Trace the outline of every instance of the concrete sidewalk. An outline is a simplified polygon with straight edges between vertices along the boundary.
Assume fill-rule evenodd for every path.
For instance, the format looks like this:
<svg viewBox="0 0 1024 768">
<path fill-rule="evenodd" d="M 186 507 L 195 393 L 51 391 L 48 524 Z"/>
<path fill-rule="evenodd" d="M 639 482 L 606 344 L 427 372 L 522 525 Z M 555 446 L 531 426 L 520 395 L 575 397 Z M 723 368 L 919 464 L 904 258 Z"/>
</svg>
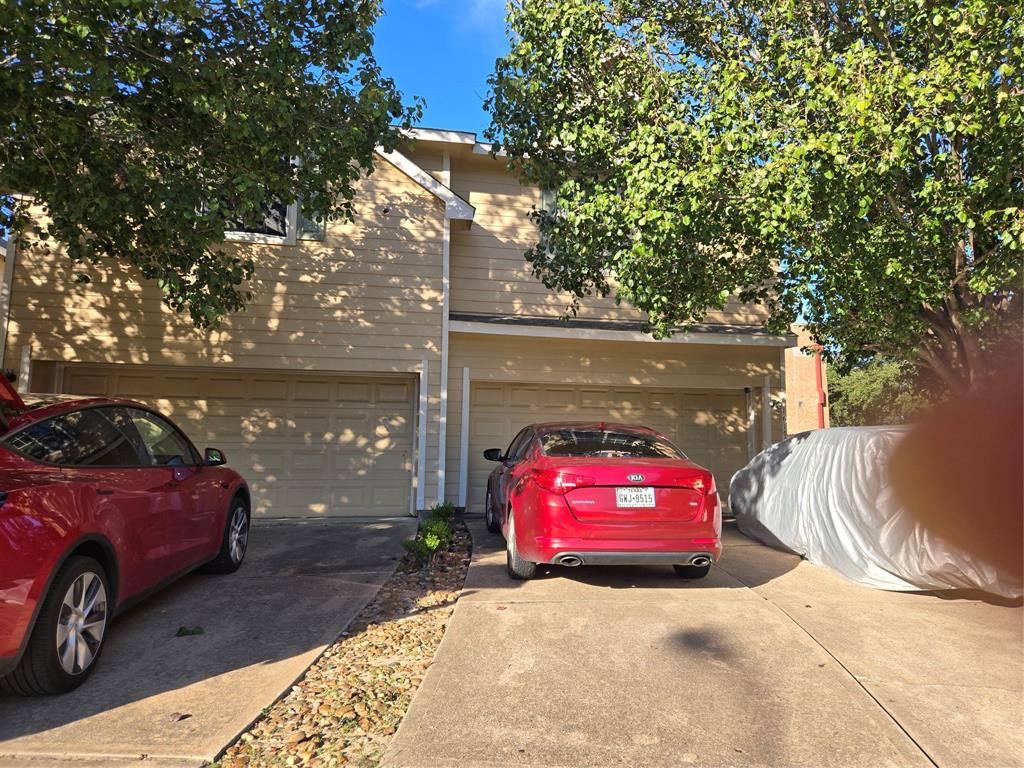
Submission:
<svg viewBox="0 0 1024 768">
<path fill-rule="evenodd" d="M 506 578 L 502 540 L 473 523 L 475 552 L 467 583 L 437 657 L 384 759 L 385 766 L 858 766 L 1024 766 L 1022 707 L 1022 611 L 969 600 L 947 600 L 932 595 L 885 593 L 853 586 L 819 568 L 727 532 L 725 557 L 705 580 L 685 583 L 668 568 L 553 568 L 533 582 L 517 583 Z"/>
<path fill-rule="evenodd" d="M 212 759 L 291 684 L 374 596 L 402 556 L 401 540 L 416 531 L 415 519 L 335 520 L 254 521 L 247 561 L 236 574 L 221 576 L 198 574 L 187 576 L 114 621 L 98 669 L 79 690 L 60 696 L 25 699 L 0 695 L 0 766 L 114 766 L 130 764 L 174 768 L 200 765 Z M 202 627 L 203 634 L 176 637 L 180 626 Z"/>
</svg>

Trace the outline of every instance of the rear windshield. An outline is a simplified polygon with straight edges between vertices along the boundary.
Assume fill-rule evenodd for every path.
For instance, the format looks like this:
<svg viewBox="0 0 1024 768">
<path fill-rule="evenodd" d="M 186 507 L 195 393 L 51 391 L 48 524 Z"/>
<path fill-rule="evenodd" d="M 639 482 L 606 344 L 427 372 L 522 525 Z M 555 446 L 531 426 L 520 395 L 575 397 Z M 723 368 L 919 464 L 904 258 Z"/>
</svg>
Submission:
<svg viewBox="0 0 1024 768">
<path fill-rule="evenodd" d="M 629 432 L 603 431 L 587 429 L 565 429 L 550 432 L 541 436 L 541 445 L 543 453 L 548 456 L 622 458 L 667 458 L 678 459 L 685 458 L 684 454 L 666 440 L 657 436 Z"/>
</svg>

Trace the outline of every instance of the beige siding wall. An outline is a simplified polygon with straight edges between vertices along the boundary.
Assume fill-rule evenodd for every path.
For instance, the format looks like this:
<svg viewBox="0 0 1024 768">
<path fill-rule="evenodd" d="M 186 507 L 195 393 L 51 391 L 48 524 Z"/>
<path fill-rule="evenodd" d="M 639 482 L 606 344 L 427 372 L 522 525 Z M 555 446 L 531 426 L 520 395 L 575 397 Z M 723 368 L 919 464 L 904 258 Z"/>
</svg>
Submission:
<svg viewBox="0 0 1024 768">
<path fill-rule="evenodd" d="M 462 147 L 451 153 L 451 188 L 477 209 L 471 228 L 453 227 L 451 246 L 452 292 L 452 312 L 560 317 L 569 305 L 569 296 L 550 291 L 532 275 L 523 253 L 537 240 L 537 230 L 528 213 L 541 202 L 537 188 L 522 185 L 506 168 L 503 160 L 472 154 Z M 589 319 L 640 321 L 644 317 L 628 304 L 616 305 L 612 298 L 591 297 L 582 303 L 579 317 Z M 767 316 L 763 308 L 732 301 L 725 311 L 708 313 L 706 322 L 759 325 Z M 413 160 L 438 177 L 442 162 L 440 151 L 433 145 L 420 144 L 408 153 Z"/>
<path fill-rule="evenodd" d="M 781 386 L 780 353 L 777 347 L 740 345 L 730 346 L 660 342 L 587 341 L 455 333 L 450 342 L 446 497 L 453 502 L 458 499 L 459 481 L 463 367 L 470 367 L 470 381 L 511 381 L 523 383 L 643 387 L 737 391 L 749 386 L 755 388 L 755 398 L 767 374 L 775 388 Z M 759 451 L 762 431 L 759 406 L 754 427 Z M 773 434 L 776 440 L 781 436 L 777 425 Z"/>
<path fill-rule="evenodd" d="M 439 201 L 383 160 L 374 175 L 361 184 L 354 223 L 330 223 L 325 240 L 292 246 L 231 244 L 257 262 L 253 302 L 214 331 L 201 332 L 161 305 L 158 287 L 117 266 L 77 269 L 61 254 L 30 250 L 19 255 L 15 272 L 5 366 L 17 369 L 24 347 L 32 346 L 33 385 L 40 390 L 55 388 L 58 363 L 118 364 L 346 373 L 415 373 L 426 359 L 429 372 L 426 497 L 428 506 L 437 496 L 440 407 L 443 207 Z M 781 354 L 775 347 L 539 339 L 452 333 L 449 360 L 445 495 L 452 501 L 458 499 L 463 366 L 469 366 L 473 381 L 563 382 L 612 386 L 737 390 L 754 386 L 755 399 L 767 373 L 780 388 Z M 469 153 L 468 147 L 451 147 L 451 187 L 476 207 L 476 219 L 470 228 L 457 221 L 451 225 L 451 311 L 556 317 L 564 311 L 567 297 L 552 294 L 531 276 L 522 254 L 537 236 L 527 212 L 540 200 L 536 190 L 521 186 L 500 161 Z M 609 301 L 589 301 L 580 315 L 600 319 L 641 319 L 637 312 Z M 408 153 L 427 171 L 440 176 L 442 148 L 425 144 Z M 716 319 L 750 325 L 761 319 L 757 309 L 740 307 Z M 90 283 L 75 283 L 75 271 L 88 272 Z"/>
<path fill-rule="evenodd" d="M 438 437 L 441 330 L 441 268 L 443 209 L 441 203 L 386 162 L 380 162 L 374 175 L 360 184 L 355 221 L 330 223 L 324 242 L 301 242 L 295 246 L 231 244 L 254 257 L 258 268 L 251 288 L 256 296 L 246 310 L 227 318 L 219 329 L 203 333 L 161 305 L 158 286 L 138 279 L 133 271 L 114 266 L 77 269 L 58 251 L 29 250 L 19 253 L 14 278 L 5 366 L 18 368 L 23 346 L 31 343 L 33 360 L 187 366 L 212 365 L 243 369 L 402 373 L 415 371 L 427 358 L 430 387 L 428 446 L 436 446 Z M 436 448 L 428 452 L 427 499 L 436 494 Z M 89 284 L 74 283 L 73 273 L 84 270 L 90 277 Z"/>
</svg>

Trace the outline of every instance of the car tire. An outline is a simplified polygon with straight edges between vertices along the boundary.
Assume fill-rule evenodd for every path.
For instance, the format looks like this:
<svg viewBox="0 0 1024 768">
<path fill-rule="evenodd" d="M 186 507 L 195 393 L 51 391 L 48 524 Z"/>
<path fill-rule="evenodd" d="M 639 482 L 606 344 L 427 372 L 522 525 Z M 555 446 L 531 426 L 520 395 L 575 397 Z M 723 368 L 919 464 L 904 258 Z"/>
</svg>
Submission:
<svg viewBox="0 0 1024 768">
<path fill-rule="evenodd" d="M 701 566 L 685 565 L 676 564 L 673 567 L 677 575 L 682 578 L 691 579 L 698 579 L 706 577 L 710 570 L 710 565 Z"/>
<path fill-rule="evenodd" d="M 516 540 L 514 516 L 510 509 L 508 520 L 508 534 L 506 542 L 507 568 L 510 577 L 517 580 L 525 580 L 532 579 L 536 572 L 536 563 L 524 559 L 519 555 Z"/>
<path fill-rule="evenodd" d="M 64 693 L 77 688 L 90 676 L 96 666 L 102 651 L 112 609 L 109 581 L 105 570 L 95 559 L 83 556 L 73 556 L 62 566 L 44 600 L 24 654 L 17 667 L 0 681 L 0 689 L 8 693 L 24 696 Z"/>
<path fill-rule="evenodd" d="M 497 534 L 501 532 L 500 522 L 499 524 L 494 513 L 490 490 L 488 488 L 485 498 L 485 522 L 487 530 L 493 534 Z"/>
<path fill-rule="evenodd" d="M 247 549 L 250 528 L 251 516 L 248 503 L 242 495 L 236 495 L 230 504 L 222 537 L 221 545 L 217 557 L 205 566 L 204 570 L 211 573 L 228 574 L 237 571 L 243 563 Z"/>
</svg>

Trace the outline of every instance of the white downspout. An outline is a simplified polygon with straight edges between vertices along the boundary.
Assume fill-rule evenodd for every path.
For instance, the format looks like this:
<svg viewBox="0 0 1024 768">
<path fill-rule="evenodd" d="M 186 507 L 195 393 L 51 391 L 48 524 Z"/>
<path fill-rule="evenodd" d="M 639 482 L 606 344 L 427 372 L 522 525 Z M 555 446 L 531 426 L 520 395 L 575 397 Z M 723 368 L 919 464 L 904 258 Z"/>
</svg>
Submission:
<svg viewBox="0 0 1024 768">
<path fill-rule="evenodd" d="M 752 459 L 757 453 L 755 428 L 756 412 L 753 400 L 752 387 L 744 387 L 747 412 L 747 440 L 748 460 Z"/>
<path fill-rule="evenodd" d="M 469 422 L 470 418 L 470 367 L 463 367 L 462 384 L 460 451 L 460 471 L 458 505 L 464 509 L 467 505 L 469 456 L 468 452 L 470 428 Z"/>
<path fill-rule="evenodd" d="M 424 358 L 421 362 L 419 374 L 419 398 L 417 456 L 417 482 L 416 505 L 417 510 L 425 509 L 426 471 L 426 448 L 428 401 L 428 360 Z"/>
<path fill-rule="evenodd" d="M 440 400 L 438 448 L 437 500 L 439 504 L 444 502 L 446 489 L 446 438 L 448 399 L 449 318 L 450 292 L 450 256 L 451 222 L 446 213 L 443 223 L 442 273 L 442 312 L 440 378 Z M 450 188 L 450 154 L 446 150 L 443 154 L 442 164 L 441 183 Z"/>
</svg>

